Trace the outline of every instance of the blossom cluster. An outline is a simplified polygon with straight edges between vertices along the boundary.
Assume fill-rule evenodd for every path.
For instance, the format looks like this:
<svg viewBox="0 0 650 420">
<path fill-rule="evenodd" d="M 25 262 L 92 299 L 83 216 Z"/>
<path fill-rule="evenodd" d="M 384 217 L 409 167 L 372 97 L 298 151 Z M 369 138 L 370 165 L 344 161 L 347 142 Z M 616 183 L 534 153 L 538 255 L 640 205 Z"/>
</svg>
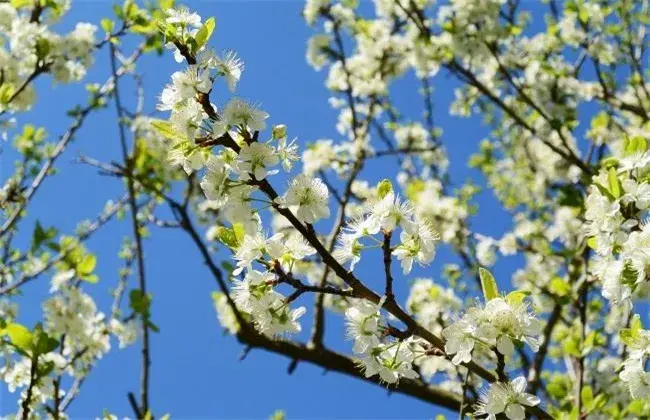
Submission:
<svg viewBox="0 0 650 420">
<path fill-rule="evenodd" d="M 449 355 L 454 355 L 452 362 L 456 364 L 466 363 L 472 360 L 472 353 L 477 346 L 484 346 L 488 349 L 496 349 L 501 356 L 512 357 L 516 345 L 526 343 L 533 351 L 537 351 L 542 326 L 541 322 L 530 313 L 528 306 L 518 293 L 522 292 L 514 292 L 508 296 L 491 298 L 483 305 L 478 305 L 471 308 L 461 317 L 453 322 L 443 330 L 442 335 L 446 339 L 445 350 Z"/>
<path fill-rule="evenodd" d="M 158 110 L 167 113 L 163 120 L 125 112 L 120 124 L 130 123 L 134 140 L 133 161 L 121 166 L 94 164 L 128 181 L 136 234 L 147 235 L 147 222 L 188 232 L 220 285 L 212 300 L 222 327 L 245 343 L 269 345 L 298 361 L 306 354 L 315 363 L 328 352 L 323 335 L 327 309 L 344 318 L 358 373 L 400 391 L 439 396 L 466 414 L 470 400 L 477 418 L 522 420 L 526 416 L 568 418 L 632 418 L 648 416 L 650 334 L 640 323 L 650 289 L 647 271 L 650 264 L 650 157 L 649 144 L 650 86 L 645 69 L 645 35 L 650 9 L 631 0 L 550 2 L 545 17 L 525 5 L 504 0 L 374 0 L 369 8 L 357 0 L 307 0 L 302 15 L 315 32 L 307 43 L 306 62 L 325 74 L 330 106 L 336 114 L 336 132 L 304 146 L 256 102 L 236 96 L 245 65 L 234 51 L 216 52 L 208 46 L 217 23 L 166 0 L 151 8 L 153 22 L 127 21 L 114 37 L 112 22 L 101 21 L 107 39 L 96 44 L 94 25 L 79 22 L 69 34 L 55 34 L 50 27 L 68 9 L 68 1 L 0 3 L 0 114 L 29 109 L 35 100 L 33 78 L 49 72 L 57 82 L 79 81 L 92 63 L 92 50 L 109 43 L 114 59 L 120 60 L 118 35 L 126 31 L 160 31 L 158 41 L 149 37 L 142 48 L 170 50 L 182 68 L 174 72 L 159 96 Z M 32 248 L 23 254 L 12 249 L 13 228 L 0 240 L 8 266 L 0 268 L 3 295 L 40 274 L 54 270 L 49 297 L 43 304 L 43 323 L 31 329 L 16 323 L 17 309 L 1 300 L 3 379 L 28 402 L 31 418 L 44 414 L 43 405 L 70 395 L 59 383 L 65 374 L 80 382 L 111 346 L 112 335 L 122 348 L 138 340 L 139 333 L 158 330 L 150 319 L 151 296 L 138 289 L 129 294 L 130 314 L 122 314 L 118 304 L 125 287 L 121 282 L 110 316 L 105 315 L 82 285 L 96 283 L 95 258 L 80 243 L 37 224 Z M 484 177 L 478 184 L 453 179 L 440 127 L 434 77 L 442 73 L 457 80 L 448 111 L 455 119 L 480 115 L 491 128 L 468 163 Z M 26 126 L 15 142 L 17 152 L 30 158 L 0 190 L 0 206 L 22 198 L 20 190 L 48 157 L 44 129 Z M 485 186 L 512 216 L 512 226 L 492 236 L 475 231 L 476 199 Z M 510 255 L 519 257 L 511 279 L 515 292 L 502 296 L 487 269 Z M 404 80 L 417 85 L 423 111 L 418 118 L 400 106 Z M 310 341 L 292 341 L 291 335 L 305 331 L 306 296 L 315 297 Z M 440 247 L 442 256 L 454 255 L 438 280 L 429 267 Z M 119 277 L 128 278 L 136 247 L 131 243 L 120 252 L 126 264 Z M 379 183 L 364 178 L 374 165 L 396 172 Z M 174 221 L 159 220 L 152 210 L 169 203 Z M 176 181 L 188 182 L 183 200 L 174 200 Z M 128 15 L 138 8 L 129 0 L 116 14 Z M 213 260 L 228 252 L 234 264 L 222 260 L 222 273 Z M 104 94 L 118 88 L 115 68 Z M 366 268 L 381 257 L 383 264 L 367 275 Z M 401 307 L 403 285 L 410 285 L 405 307 Z M 206 244 L 193 225 L 206 226 Z M 492 217 L 492 207 L 480 208 L 483 217 Z M 330 234 L 321 233 L 323 225 L 332 221 Z"/>
<path fill-rule="evenodd" d="M 635 291 L 640 291 L 647 283 L 646 267 L 650 264 L 650 254 L 647 249 L 650 242 L 650 231 L 644 219 L 650 206 L 650 185 L 645 178 L 650 162 L 647 158 L 647 148 L 645 139 L 638 137 L 626 139 L 619 142 L 616 154 L 610 158 L 609 162 L 612 166 L 607 170 L 603 169 L 594 179 L 590 192 L 585 202 L 586 210 L 584 231 L 589 237 L 589 244 L 598 255 L 593 265 L 592 272 L 603 284 L 603 296 L 615 303 L 631 307 L 631 300 Z"/>
<path fill-rule="evenodd" d="M 0 91 L 0 111 L 14 111 L 29 109 L 35 101 L 35 88 L 29 82 L 40 73 L 49 72 L 56 82 L 67 83 L 82 80 L 93 61 L 92 53 L 95 48 L 95 34 L 98 28 L 92 24 L 80 22 L 69 33 L 62 35 L 53 31 L 50 26 L 58 21 L 69 5 L 68 1 L 57 1 L 52 3 L 40 14 L 47 14 L 47 19 L 42 19 L 30 9 L 11 2 L 0 3 L 0 39 L 4 40 L 0 53 L 0 66 L 2 70 L 2 85 Z"/>
<path fill-rule="evenodd" d="M 360 261 L 362 252 L 366 246 L 360 240 L 365 237 L 379 241 L 373 237 L 381 231 L 386 233 L 395 231 L 399 227 L 401 228 L 400 239 L 401 243 L 391 252 L 401 261 L 404 274 L 410 273 L 414 262 L 425 265 L 432 261 L 435 255 L 436 243 L 439 236 L 430 223 L 416 218 L 411 205 L 407 200 L 403 202 L 395 195 L 389 182 L 384 180 L 378 187 L 379 194 L 375 200 L 367 200 L 364 207 L 365 211 L 351 220 L 338 239 L 338 244 L 333 254 L 341 264 L 350 263 L 350 271 Z"/>
<path fill-rule="evenodd" d="M 621 331 L 621 339 L 628 348 L 628 357 L 622 364 L 623 368 L 619 375 L 620 379 L 626 384 L 632 397 L 636 399 L 648 399 L 650 396 L 650 372 L 646 371 L 646 367 L 647 361 L 650 357 L 650 331 L 642 329 L 640 318 L 637 314 L 631 322 L 631 327 Z"/>
<path fill-rule="evenodd" d="M 21 390 L 20 400 L 24 401 L 30 393 L 29 406 L 30 411 L 34 417 L 49 402 L 56 398 L 60 400 L 67 396 L 67 391 L 59 383 L 55 385 L 61 376 L 67 375 L 76 380 L 82 380 L 93 367 L 95 362 L 103 357 L 111 348 L 110 339 L 111 335 L 118 339 L 120 348 L 133 344 L 137 338 L 137 326 L 133 320 L 122 321 L 116 317 L 106 318 L 105 314 L 99 311 L 93 298 L 88 294 L 82 291 L 77 283 L 70 281 L 64 283 L 60 280 L 63 276 L 69 280 L 78 279 L 79 273 L 70 274 L 70 269 L 56 272 L 51 282 L 56 293 L 42 303 L 44 323 L 41 331 L 37 328 L 33 334 L 41 334 L 57 346 L 48 347 L 46 352 L 40 353 L 39 347 L 32 348 L 18 340 L 20 336 L 11 336 L 15 347 L 3 346 L 4 365 L 0 371 L 0 375 L 11 393 Z M 30 332 L 22 326 L 14 327 L 25 335 L 25 340 L 36 340 Z M 4 311 L 3 321 L 7 322 L 15 318 L 16 314 Z M 34 379 L 32 366 L 36 362 L 40 377 Z M 19 416 L 24 408 L 21 404 Z"/>
<path fill-rule="evenodd" d="M 405 340 L 381 340 L 387 336 L 386 329 L 387 325 L 380 312 L 380 307 L 366 301 L 359 301 L 353 303 L 345 312 L 347 324 L 347 336 L 354 340 L 353 352 L 358 355 L 361 368 L 367 377 L 378 375 L 383 382 L 390 383 L 395 383 L 401 378 L 416 378 L 420 376 L 414 369 L 413 364 L 416 358 L 425 356 L 425 351 L 421 348 L 417 348 L 418 341 L 412 336 Z"/>
<path fill-rule="evenodd" d="M 225 291 L 214 299 L 220 318 L 230 332 L 237 333 L 243 320 L 268 336 L 299 331 L 304 308 L 292 309 L 288 305 L 307 290 L 320 290 L 325 307 L 345 313 L 354 353 L 366 374 L 390 383 L 445 372 L 449 378 L 466 372 L 463 364 L 496 362 L 500 370 L 520 361 L 537 388 L 541 366 L 532 366 L 528 357 L 542 346 L 541 359 L 572 360 L 573 383 L 599 380 L 589 370 L 596 355 L 632 314 L 632 300 L 645 294 L 648 234 L 644 219 L 648 206 L 646 129 L 640 116 L 645 110 L 643 78 L 625 87 L 610 86 L 602 66 L 617 62 L 616 36 L 607 23 L 618 11 L 591 1 L 567 4 L 562 10 L 551 9 L 546 31 L 530 34 L 531 14 L 509 10 L 505 1 L 456 0 L 434 7 L 430 1 L 401 2 L 377 0 L 370 18 L 355 1 L 308 0 L 303 15 L 310 26 L 323 25 L 307 43 L 307 62 L 318 70 L 326 69 L 331 108 L 338 112 L 337 137 L 317 140 L 302 151 L 302 174 L 292 178 L 285 194 L 276 194 L 271 183 L 281 164 L 288 173 L 298 157 L 297 141 L 288 141 L 284 125 L 275 126 L 264 141 L 269 114 L 241 98 L 229 99 L 222 109 L 211 103 L 215 80 L 222 75 L 233 92 L 244 67 L 232 52 L 220 58 L 206 46 L 211 24 L 183 8 L 168 12 L 165 32 L 178 61 L 187 61 L 188 69 L 175 73 L 161 97 L 161 109 L 171 111 L 170 121 L 158 124 L 159 132 L 168 131 L 170 161 L 188 172 L 203 171 L 201 187 L 208 200 L 200 206 L 211 211 L 208 237 L 225 243 L 234 253 L 232 301 Z M 477 209 L 471 200 L 480 188 L 470 182 L 453 189 L 447 173 L 449 163 L 440 138 L 443 132 L 434 125 L 430 79 L 443 68 L 462 82 L 449 112 L 462 117 L 482 113 L 488 122 L 499 122 L 469 164 L 480 170 L 499 201 L 514 214 L 512 230 L 497 238 L 472 232 L 469 222 Z M 458 253 L 464 267 L 450 267 L 446 284 L 420 279 L 413 281 L 407 307 L 419 325 L 442 338 L 439 350 L 409 331 L 401 332 L 381 315 L 387 308 L 357 297 L 357 275 L 368 250 L 381 249 L 387 262 L 386 297 L 392 306 L 390 260 L 399 259 L 404 276 L 433 261 L 439 241 Z M 483 284 L 485 301 L 463 310 L 468 301 L 465 286 L 457 289 L 458 280 L 496 264 L 498 256 L 523 254 L 525 263 L 511 278 L 517 290 L 503 297 Z M 489 388 L 476 414 L 519 419 L 540 400 L 524 392 L 527 385 L 522 377 L 508 383 L 501 379 Z M 422 121 L 405 119 L 390 102 L 394 81 L 412 72 L 422 83 L 421 95 L 426 109 Z M 396 187 L 387 180 L 374 185 L 357 175 L 370 160 L 397 155 Z M 593 143 L 589 151 L 582 150 L 577 115 L 579 107 L 589 101 L 615 108 L 615 115 L 605 112 L 595 115 L 585 136 Z M 314 224 L 330 217 L 330 193 L 340 205 L 339 223 L 328 237 L 319 236 Z M 597 82 L 581 76 L 579 62 L 570 59 L 576 49 L 599 70 Z M 621 380 L 635 384 L 632 399 L 640 395 L 639 374 L 628 373 L 640 363 L 627 360 Z M 553 398 L 574 404 L 583 394 L 557 391 Z M 343 193 L 333 190 L 330 174 L 345 182 Z M 273 234 L 266 234 L 264 210 L 272 217 Z M 596 314 L 610 304 L 610 314 L 602 323 Z M 456 380 L 448 388 L 464 394 L 465 390 Z M 280 292 L 285 285 L 296 289 L 288 298 Z M 582 412 L 604 409 L 599 400 Z M 608 302 L 601 301 L 592 291 L 597 288 Z M 476 387 L 475 378 L 468 374 L 467 384 Z M 542 338 L 542 318 L 549 323 Z M 564 381 L 554 389 L 570 388 Z M 297 279 L 307 277 L 309 288 Z M 386 148 L 377 147 L 376 136 Z"/>
<path fill-rule="evenodd" d="M 217 237 L 232 248 L 238 266 L 233 275 L 243 274 L 243 278 L 234 280 L 232 307 L 228 309 L 222 297 L 216 301 L 222 319 L 227 319 L 226 311 L 236 311 L 250 318 L 259 331 L 270 336 L 300 331 L 299 317 L 305 313 L 305 308 L 290 309 L 288 298 L 278 292 L 276 286 L 285 280 L 281 276 L 292 276 L 291 269 L 303 259 L 316 252 L 300 235 L 280 233 L 267 238 L 263 231 L 259 207 L 255 206 L 256 202 L 291 211 L 300 222 L 311 223 L 329 216 L 329 191 L 321 180 L 305 174 L 298 175 L 291 181 L 285 194 L 272 200 L 256 198 L 259 183 L 278 173 L 279 164 L 288 172 L 298 158 L 296 141 L 288 141 L 285 126 L 274 125 L 271 138 L 266 143 L 252 137 L 250 133 L 264 131 L 269 115 L 243 99 L 234 97 L 221 109 L 206 101 L 217 77 L 224 77 L 230 90 L 234 91 L 242 73 L 243 64 L 231 51 L 220 57 L 204 45 L 190 54 L 187 49 L 189 39 L 195 41 L 208 22 L 202 25 L 199 16 L 185 9 L 170 9 L 166 18 L 167 30 L 172 32 L 170 47 L 175 49 L 177 59 L 197 62 L 172 75 L 172 82 L 161 93 L 159 109 L 171 111 L 168 127 L 161 121 L 157 128 L 168 129 L 174 142 L 169 145 L 168 154 L 171 164 L 182 166 L 188 173 L 206 168 L 200 185 L 212 209 L 218 210 L 231 228 L 222 227 Z M 201 142 L 212 139 L 229 139 L 231 144 L 214 153 L 207 147 L 201 147 Z M 259 263 L 261 270 L 255 268 Z"/>
</svg>

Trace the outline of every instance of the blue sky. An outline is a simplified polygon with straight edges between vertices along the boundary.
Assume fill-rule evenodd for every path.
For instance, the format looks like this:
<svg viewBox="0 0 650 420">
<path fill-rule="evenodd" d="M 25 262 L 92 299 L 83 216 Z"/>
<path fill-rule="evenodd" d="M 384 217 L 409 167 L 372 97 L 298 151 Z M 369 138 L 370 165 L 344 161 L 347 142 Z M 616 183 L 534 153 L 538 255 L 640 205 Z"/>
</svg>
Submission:
<svg viewBox="0 0 650 420">
<path fill-rule="evenodd" d="M 145 246 L 148 281 L 153 298 L 153 320 L 162 331 L 152 336 L 152 380 L 151 405 L 158 416 L 168 412 L 175 418 L 266 418 L 276 409 L 285 409 L 289 418 L 432 418 L 443 410 L 398 394 L 387 396 L 387 390 L 301 363 L 291 377 L 286 372 L 290 360 L 260 351 L 252 351 L 242 363 L 237 359 L 242 348 L 232 337 L 224 336 L 217 322 L 210 295 L 216 286 L 188 238 L 178 231 L 154 229 Z M 338 138 L 335 129 L 336 113 L 327 104 L 328 92 L 324 86 L 325 72 L 314 72 L 304 58 L 307 37 L 312 33 L 300 16 L 303 1 L 197 1 L 185 2 L 205 17 L 216 16 L 217 28 L 210 44 L 218 50 L 234 49 L 247 65 L 237 95 L 256 101 L 271 115 L 270 122 L 287 124 L 291 136 L 297 136 L 301 146 L 320 138 Z M 47 180 L 33 202 L 29 215 L 22 223 L 23 233 L 18 243 L 26 244 L 37 218 L 45 225 L 56 225 L 64 232 L 71 232 L 78 220 L 95 217 L 107 198 L 119 198 L 124 192 L 120 181 L 99 175 L 92 168 L 72 162 L 81 153 L 107 162 L 120 159 L 114 106 L 108 108 L 92 115 L 60 162 L 60 174 Z M 69 412 L 72 418 L 96 417 L 105 408 L 118 415 L 133 415 L 126 399 L 127 391 L 137 392 L 139 384 L 139 344 L 125 350 L 115 349 L 98 363 Z M 443 138 L 450 154 L 452 179 L 458 182 L 470 177 L 480 180 L 476 173 L 466 168 L 466 159 L 488 132 L 478 119 L 461 119 L 449 116 L 447 109 L 456 82 L 442 74 L 435 79 L 436 123 L 446 131 Z M 64 111 L 86 100 L 83 85 L 53 86 L 49 77 L 38 81 L 39 103 L 32 112 L 19 116 L 19 121 L 46 127 L 52 141 L 71 123 Z M 102 281 L 85 289 L 95 297 L 105 312 L 110 304 L 108 290 L 116 285 L 119 261 L 116 255 L 123 238 L 130 234 L 130 223 L 115 222 L 92 238 L 87 246 L 99 255 L 98 272 Z M 154 109 L 156 97 L 178 66 L 169 53 L 162 57 L 148 56 L 138 64 L 146 91 L 146 109 Z M 474 223 L 477 232 L 498 237 L 511 223 L 489 192 L 479 195 L 480 212 L 490 216 Z M 41 317 L 40 302 L 46 297 L 49 279 L 43 276 L 24 289 L 19 320 L 31 326 Z M 99 22 L 102 17 L 111 15 L 110 1 L 77 1 L 60 28 L 65 28 L 77 21 Z M 423 107 L 412 76 L 396 83 L 394 98 L 405 114 L 418 118 Z M 343 340 L 342 320 L 334 317 L 328 319 L 327 340 L 335 348 L 349 352 L 352 344 Z M 442 264 L 451 261 L 450 253 L 443 248 L 431 266 L 414 270 L 412 277 L 438 278 Z M 108 50 L 101 50 L 86 81 L 103 82 L 109 75 Z M 385 161 L 370 163 L 363 177 L 375 183 L 390 173 Z M 4 388 L 0 394 L 0 414 L 15 411 L 15 397 Z M 407 297 L 408 279 L 401 278 L 395 288 L 402 303 Z M 12 156 L 9 151 L 0 161 L 2 178 L 11 171 Z M 515 268 L 515 260 L 497 265 L 496 273 L 505 277 Z M 361 266 L 360 276 L 373 280 L 372 257 Z M 132 99 L 133 84 L 124 82 L 121 95 Z M 228 99 L 225 87 L 213 99 L 218 105 Z M 284 181 L 281 177 L 273 182 L 282 190 Z M 301 301 L 311 309 L 311 297 Z M 309 331 L 309 317 L 303 323 Z"/>
</svg>

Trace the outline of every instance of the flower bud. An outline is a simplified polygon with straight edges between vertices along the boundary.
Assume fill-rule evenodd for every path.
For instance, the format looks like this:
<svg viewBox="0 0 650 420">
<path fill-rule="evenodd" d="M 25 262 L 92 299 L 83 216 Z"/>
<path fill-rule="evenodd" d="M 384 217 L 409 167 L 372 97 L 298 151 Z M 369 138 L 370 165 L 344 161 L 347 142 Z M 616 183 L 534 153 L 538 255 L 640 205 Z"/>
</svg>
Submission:
<svg viewBox="0 0 650 420">
<path fill-rule="evenodd" d="M 277 140 L 285 138 L 287 134 L 286 125 L 282 124 L 280 125 L 275 125 L 272 130 L 272 134 L 273 138 Z"/>
<path fill-rule="evenodd" d="M 383 179 L 377 186 L 377 192 L 380 199 L 382 199 L 393 190 L 393 188 L 391 182 L 387 179 Z"/>
</svg>

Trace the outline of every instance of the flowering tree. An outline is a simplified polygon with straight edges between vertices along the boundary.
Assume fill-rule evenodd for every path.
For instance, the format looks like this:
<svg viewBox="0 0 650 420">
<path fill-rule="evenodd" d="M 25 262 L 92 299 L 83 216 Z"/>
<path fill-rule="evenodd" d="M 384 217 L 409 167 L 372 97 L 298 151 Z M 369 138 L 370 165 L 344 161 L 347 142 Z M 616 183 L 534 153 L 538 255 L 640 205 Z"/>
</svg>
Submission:
<svg viewBox="0 0 650 420">
<path fill-rule="evenodd" d="M 647 418 L 650 414 L 650 331 L 644 329 L 641 314 L 647 313 L 650 228 L 643 220 L 650 205 L 650 86 L 645 66 L 650 5 L 644 0 L 570 0 L 560 4 L 549 0 L 545 16 L 533 16 L 516 0 L 454 0 L 438 6 L 429 0 L 375 0 L 371 9 L 354 0 L 308 0 L 303 15 L 316 32 L 308 42 L 307 61 L 316 69 L 327 68 L 332 107 L 338 111 L 338 140 L 319 140 L 308 146 L 290 136 L 290 129 L 251 102 L 234 96 L 244 66 L 233 51 L 217 54 L 210 48 L 215 22 L 165 0 L 147 10 L 130 1 L 117 8 L 115 20 L 101 20 L 102 38 L 93 25 L 81 23 L 69 34 L 55 34 L 49 27 L 68 7 L 66 0 L 0 2 L 0 26 L 6 42 L 0 51 L 0 111 L 6 131 L 15 130 L 14 144 L 21 157 L 2 189 L 1 266 L 3 379 L 11 391 L 20 390 L 17 418 L 62 417 L 114 336 L 121 347 L 138 342 L 142 347 L 141 392 L 128 394 L 135 418 L 161 416 L 149 403 L 150 334 L 159 331 L 150 313 L 154 297 L 148 293 L 144 244 L 150 225 L 178 229 L 189 236 L 217 284 L 214 302 L 220 324 L 247 349 L 258 348 L 290 358 L 289 373 L 304 361 L 470 416 L 482 418 Z M 125 196 L 110 202 L 96 220 L 82 223 L 72 236 L 37 223 L 32 230 L 20 223 L 32 199 L 89 113 L 108 105 L 116 107 L 122 163 L 82 156 L 81 161 L 124 181 Z M 513 229 L 496 239 L 471 230 L 471 217 L 489 217 L 475 206 L 476 184 L 450 179 L 443 132 L 435 126 L 432 88 L 449 74 L 460 83 L 449 111 L 458 116 L 481 115 L 493 129 L 469 163 L 483 174 L 485 182 L 512 215 Z M 37 98 L 31 82 L 47 74 L 63 83 L 82 79 L 96 49 L 111 51 L 111 78 L 103 85 L 89 84 L 89 103 L 72 111 L 73 123 L 56 143 L 45 142 L 43 129 L 28 125 L 12 129 Z M 96 257 L 82 242 L 117 215 L 128 213 L 134 237 L 119 250 L 124 262 L 112 307 L 102 313 L 91 296 Z M 124 105 L 118 84 L 123 75 L 139 79 L 133 64 L 145 51 L 164 51 L 181 66 L 159 96 L 159 119 Z M 43 322 L 35 326 L 21 325 L 13 298 L 24 284 L 51 276 L 51 295 L 43 304 Z M 421 83 L 422 115 L 403 114 L 394 101 L 394 83 L 405 75 Z M 327 312 L 345 318 L 349 345 L 344 353 L 333 349 L 324 339 Z M 412 267 L 429 265 L 440 245 L 456 255 L 435 278 L 411 278 Z M 495 280 L 489 270 L 498 256 L 522 255 L 526 264 L 508 279 Z M 374 159 L 393 160 L 400 170 L 374 186 L 364 179 L 367 163 Z M 354 270 L 365 260 L 381 261 L 382 269 L 371 279 Z M 129 55 L 122 46 L 122 37 L 140 38 L 142 45 Z M 411 282 L 409 296 L 395 295 L 393 284 Z M 15 245 L 22 234 L 28 247 Z M 159 216 L 168 208 L 171 219 Z"/>
</svg>

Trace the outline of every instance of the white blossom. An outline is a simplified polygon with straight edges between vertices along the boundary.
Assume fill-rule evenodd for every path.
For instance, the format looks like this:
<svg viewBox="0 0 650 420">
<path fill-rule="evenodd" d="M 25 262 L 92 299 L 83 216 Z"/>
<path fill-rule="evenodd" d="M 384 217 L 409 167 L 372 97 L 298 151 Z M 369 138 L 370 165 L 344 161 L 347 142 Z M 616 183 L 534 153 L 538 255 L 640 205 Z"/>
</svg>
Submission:
<svg viewBox="0 0 650 420">
<path fill-rule="evenodd" d="M 492 420 L 496 419 L 498 414 L 504 413 L 509 420 L 523 420 L 526 416 L 526 407 L 533 407 L 539 405 L 540 399 L 536 396 L 525 392 L 527 384 L 526 380 L 523 376 L 519 376 L 509 383 L 503 383 L 499 382 L 491 384 L 487 392 L 481 393 L 475 414 L 479 416 L 486 416 L 485 418 Z"/>
<path fill-rule="evenodd" d="M 292 180 L 288 189 L 284 196 L 277 201 L 283 207 L 296 207 L 296 217 L 301 221 L 307 223 L 313 223 L 319 219 L 329 217 L 330 211 L 328 203 L 329 193 L 327 187 L 320 179 L 301 174 Z"/>
</svg>

